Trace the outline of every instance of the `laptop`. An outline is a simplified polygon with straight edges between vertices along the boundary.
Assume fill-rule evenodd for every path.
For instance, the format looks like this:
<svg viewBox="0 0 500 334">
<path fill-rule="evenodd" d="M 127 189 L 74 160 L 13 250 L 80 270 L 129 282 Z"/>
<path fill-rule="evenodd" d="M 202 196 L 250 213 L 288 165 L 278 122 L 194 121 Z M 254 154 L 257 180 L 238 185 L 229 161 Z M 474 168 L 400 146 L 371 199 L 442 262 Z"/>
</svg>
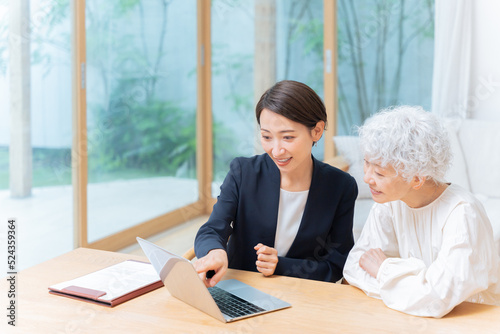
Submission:
<svg viewBox="0 0 500 334">
<path fill-rule="evenodd" d="M 207 288 L 189 260 L 174 254 L 144 239 L 137 237 L 137 241 L 153 266 L 171 295 L 188 304 L 223 322 L 230 322 L 282 309 L 292 306 L 288 303 L 234 279 L 220 281 L 215 287 Z"/>
</svg>

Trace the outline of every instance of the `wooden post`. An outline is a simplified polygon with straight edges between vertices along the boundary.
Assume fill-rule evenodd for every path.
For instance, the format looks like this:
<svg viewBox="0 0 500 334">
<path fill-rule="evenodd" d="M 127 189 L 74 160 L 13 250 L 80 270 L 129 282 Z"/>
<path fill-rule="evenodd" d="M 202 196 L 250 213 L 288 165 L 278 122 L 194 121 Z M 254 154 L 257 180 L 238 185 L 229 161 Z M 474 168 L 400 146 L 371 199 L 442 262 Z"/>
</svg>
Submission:
<svg viewBox="0 0 500 334">
<path fill-rule="evenodd" d="M 337 114 L 338 110 L 337 105 L 338 98 L 337 97 L 337 31 L 336 8 L 336 0 L 324 0 L 324 101 L 327 113 L 328 121 L 328 126 L 324 133 L 324 160 L 327 161 L 336 155 L 333 139 L 337 131 Z"/>
<path fill-rule="evenodd" d="M 11 197 L 18 198 L 26 197 L 31 195 L 32 181 L 32 157 L 31 134 L 30 99 L 30 32 L 29 21 L 30 13 L 29 0 L 10 0 L 10 33 L 9 37 L 10 67 L 10 145 L 9 149 L 10 165 L 10 187 Z"/>
<path fill-rule="evenodd" d="M 197 5 L 198 16 L 197 21 L 197 30 L 198 34 L 197 41 L 197 90 L 197 150 L 196 148 L 197 157 L 196 161 L 197 167 L 197 176 L 199 187 L 199 198 L 203 208 L 202 212 L 210 213 L 213 202 L 212 198 L 211 187 L 213 175 L 213 149 L 211 83 L 211 0 L 198 0 Z"/>
<path fill-rule="evenodd" d="M 72 162 L 73 204 L 74 238 L 74 247 L 84 247 L 88 246 L 87 232 L 87 187 L 88 173 L 87 168 L 88 164 L 87 133 L 86 100 L 86 55 L 85 40 L 86 36 L 85 31 L 85 0 L 73 0 L 72 5 L 72 93 L 73 125 Z"/>
<path fill-rule="evenodd" d="M 276 83 L 276 0 L 255 0 L 255 40 L 254 63 L 254 106 L 266 90 Z M 259 141 L 257 140 L 260 136 L 260 132 L 256 124 L 256 140 L 254 142 L 255 153 L 263 152 Z"/>
</svg>

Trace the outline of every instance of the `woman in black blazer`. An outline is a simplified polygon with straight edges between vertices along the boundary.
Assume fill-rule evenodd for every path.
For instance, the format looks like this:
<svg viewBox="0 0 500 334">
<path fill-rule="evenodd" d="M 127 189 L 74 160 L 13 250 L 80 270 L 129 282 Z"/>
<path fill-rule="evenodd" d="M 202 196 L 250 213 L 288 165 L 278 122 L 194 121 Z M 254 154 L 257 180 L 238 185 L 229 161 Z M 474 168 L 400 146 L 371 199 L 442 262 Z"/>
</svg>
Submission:
<svg viewBox="0 0 500 334">
<path fill-rule="evenodd" d="M 352 229 L 354 204 L 358 191 L 355 181 L 349 174 L 315 159 L 311 154 L 312 147 L 321 137 L 327 121 L 325 107 L 319 96 L 308 85 L 288 80 L 277 83 L 263 94 L 256 107 L 256 116 L 261 132 L 261 143 L 266 153 L 249 158 L 237 158 L 233 160 L 209 219 L 198 231 L 195 241 L 195 253 L 198 258 L 194 266 L 207 286 L 214 286 L 223 276 L 228 268 L 257 271 L 267 276 L 275 274 L 333 282 L 340 280 L 347 256 L 353 245 Z"/>
</svg>

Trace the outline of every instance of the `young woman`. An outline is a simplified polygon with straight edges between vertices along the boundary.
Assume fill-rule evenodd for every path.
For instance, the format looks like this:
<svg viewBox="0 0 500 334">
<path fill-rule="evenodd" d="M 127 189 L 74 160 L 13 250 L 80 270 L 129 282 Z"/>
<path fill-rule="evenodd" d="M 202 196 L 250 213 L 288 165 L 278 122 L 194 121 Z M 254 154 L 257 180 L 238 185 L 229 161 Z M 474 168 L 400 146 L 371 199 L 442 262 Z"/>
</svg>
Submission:
<svg viewBox="0 0 500 334">
<path fill-rule="evenodd" d="M 446 132 L 436 117 L 419 107 L 402 106 L 392 109 L 384 110 L 370 118 L 359 130 L 361 145 L 365 155 L 364 180 L 370 187 L 375 204 L 372 208 L 361 235 L 348 257 L 344 270 L 344 277 L 351 284 L 363 290 L 367 295 L 382 299 L 388 307 L 413 315 L 442 317 L 463 301 L 496 304 L 500 304 L 500 259 L 495 247 L 491 225 L 481 203 L 470 193 L 457 185 L 445 183 L 444 177 L 451 160 L 450 147 Z"/>
<path fill-rule="evenodd" d="M 353 245 L 352 229 L 354 202 L 357 196 L 357 187 L 354 179 L 348 174 L 315 159 L 311 153 L 313 145 L 321 138 L 327 119 L 324 105 L 318 95 L 306 85 L 295 81 L 280 81 L 263 94 L 256 107 L 256 117 L 260 128 L 262 145 L 266 153 L 248 158 L 236 158 L 231 162 L 230 170 L 221 187 L 221 191 L 210 218 L 200 229 L 195 240 L 195 251 L 198 258 L 194 265 L 207 286 L 213 286 L 222 278 L 228 267 L 245 270 L 258 271 L 267 276 L 276 274 L 334 282 L 341 278 L 346 257 Z"/>
</svg>

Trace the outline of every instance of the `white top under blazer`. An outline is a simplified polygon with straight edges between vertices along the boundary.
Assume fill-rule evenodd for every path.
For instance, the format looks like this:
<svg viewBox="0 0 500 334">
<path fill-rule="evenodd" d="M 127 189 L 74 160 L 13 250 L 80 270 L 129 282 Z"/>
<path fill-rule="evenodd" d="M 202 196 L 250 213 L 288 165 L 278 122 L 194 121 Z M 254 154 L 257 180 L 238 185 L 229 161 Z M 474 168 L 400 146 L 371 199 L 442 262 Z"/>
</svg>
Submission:
<svg viewBox="0 0 500 334">
<path fill-rule="evenodd" d="M 274 247 L 278 252 L 278 256 L 286 256 L 297 234 L 304 211 L 309 191 L 310 190 L 296 192 L 292 192 L 280 189 L 280 194 L 277 227 Z"/>
</svg>

